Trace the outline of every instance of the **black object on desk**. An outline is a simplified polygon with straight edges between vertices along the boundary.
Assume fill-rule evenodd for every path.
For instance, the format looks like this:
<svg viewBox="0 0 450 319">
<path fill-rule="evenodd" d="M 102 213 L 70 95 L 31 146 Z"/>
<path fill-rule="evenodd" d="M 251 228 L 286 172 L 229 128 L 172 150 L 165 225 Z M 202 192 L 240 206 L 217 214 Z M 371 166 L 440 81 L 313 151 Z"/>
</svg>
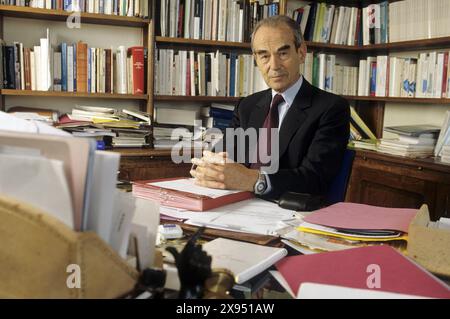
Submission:
<svg viewBox="0 0 450 319">
<path fill-rule="evenodd" d="M 325 204 L 325 200 L 323 196 L 314 195 L 301 193 L 290 192 L 286 192 L 279 198 L 278 205 L 283 208 L 296 211 L 313 211 L 322 208 Z"/>
</svg>

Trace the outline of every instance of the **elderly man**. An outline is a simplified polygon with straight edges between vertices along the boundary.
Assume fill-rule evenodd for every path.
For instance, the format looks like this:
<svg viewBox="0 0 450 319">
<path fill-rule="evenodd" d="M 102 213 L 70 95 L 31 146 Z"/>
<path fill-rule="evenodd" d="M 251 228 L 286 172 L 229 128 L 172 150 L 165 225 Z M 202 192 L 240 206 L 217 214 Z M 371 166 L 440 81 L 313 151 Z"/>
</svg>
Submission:
<svg viewBox="0 0 450 319">
<path fill-rule="evenodd" d="M 252 51 L 257 65 L 270 89 L 256 93 L 241 100 L 235 110 L 231 128 L 236 128 L 261 130 L 279 129 L 278 140 L 271 140 L 271 134 L 258 134 L 259 137 L 255 147 L 273 150 L 273 145 L 279 146 L 276 158 L 272 155 L 271 162 L 276 161 L 279 170 L 272 172 L 265 172 L 258 157 L 251 163 L 246 156 L 246 163 L 237 163 L 235 158 L 227 159 L 227 153 L 205 153 L 203 159 L 193 159 L 193 163 L 197 165 L 196 169 L 190 170 L 198 185 L 214 188 L 251 191 L 264 198 L 276 199 L 288 191 L 321 195 L 325 194 L 331 182 L 339 171 L 348 140 L 350 113 L 348 103 L 345 99 L 314 87 L 303 78 L 299 71 L 299 67 L 305 61 L 306 49 L 301 32 L 295 21 L 285 16 L 275 16 L 259 22 L 252 35 Z M 246 147 L 249 153 L 258 154 L 256 149 L 248 150 L 252 145 Z"/>
</svg>

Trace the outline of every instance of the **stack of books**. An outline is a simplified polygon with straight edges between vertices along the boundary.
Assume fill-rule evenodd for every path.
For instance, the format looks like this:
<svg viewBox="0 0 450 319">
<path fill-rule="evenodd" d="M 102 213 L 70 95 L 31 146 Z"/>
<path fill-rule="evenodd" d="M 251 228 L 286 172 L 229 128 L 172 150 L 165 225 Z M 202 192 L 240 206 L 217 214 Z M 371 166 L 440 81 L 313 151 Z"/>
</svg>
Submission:
<svg viewBox="0 0 450 319">
<path fill-rule="evenodd" d="M 149 115 L 143 112 L 124 109 L 121 111 L 111 108 L 87 106 L 78 106 L 69 114 L 65 114 L 61 116 L 56 126 L 68 132 L 77 137 L 83 137 L 94 138 L 98 141 L 103 141 L 106 147 L 118 148 L 119 147 L 137 147 L 150 146 L 151 125 L 151 120 Z"/>
<path fill-rule="evenodd" d="M 395 155 L 414 158 L 428 157 L 433 155 L 436 143 L 437 134 L 439 134 L 440 128 L 432 125 L 410 125 L 406 126 L 400 126 L 386 127 L 385 131 L 398 134 L 398 138 L 389 139 L 385 138 L 380 140 L 377 149 L 380 152 Z"/>
<path fill-rule="evenodd" d="M 202 108 L 203 126 L 208 129 L 211 128 L 215 128 L 219 129 L 223 131 L 230 126 L 232 117 L 233 117 L 234 106 L 230 105 L 226 105 L 214 103 L 210 106 Z"/>
</svg>

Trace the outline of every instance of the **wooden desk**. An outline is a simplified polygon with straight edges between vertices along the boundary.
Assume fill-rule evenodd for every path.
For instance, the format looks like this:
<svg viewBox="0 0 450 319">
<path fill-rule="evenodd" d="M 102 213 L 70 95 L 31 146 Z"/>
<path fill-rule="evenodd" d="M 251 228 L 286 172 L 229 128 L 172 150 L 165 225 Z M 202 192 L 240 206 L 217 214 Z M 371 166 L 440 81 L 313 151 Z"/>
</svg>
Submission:
<svg viewBox="0 0 450 319">
<path fill-rule="evenodd" d="M 402 157 L 384 154 L 372 151 L 357 151 L 354 162 L 346 197 L 346 201 L 388 207 L 419 208 L 424 203 L 428 205 L 431 219 L 435 220 L 441 217 L 450 217 L 450 164 L 444 164 L 433 158 L 423 159 L 410 159 Z"/>
</svg>

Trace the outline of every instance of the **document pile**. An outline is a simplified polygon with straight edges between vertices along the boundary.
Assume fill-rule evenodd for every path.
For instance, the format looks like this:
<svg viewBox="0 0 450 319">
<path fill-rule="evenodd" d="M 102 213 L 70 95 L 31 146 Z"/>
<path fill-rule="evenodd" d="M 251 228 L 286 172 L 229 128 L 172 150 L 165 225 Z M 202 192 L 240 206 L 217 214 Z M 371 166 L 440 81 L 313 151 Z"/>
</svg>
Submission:
<svg viewBox="0 0 450 319">
<path fill-rule="evenodd" d="M 360 204 L 348 203 L 339 203 L 334 205 L 318 210 L 304 217 L 296 222 L 296 229 L 282 235 L 288 245 L 300 246 L 299 250 L 305 253 L 329 251 L 334 251 L 364 246 L 383 245 L 389 245 L 404 251 L 406 247 L 407 234 L 409 225 L 419 210 L 413 209 L 403 209 L 378 207 Z"/>
<path fill-rule="evenodd" d="M 151 123 L 149 114 L 141 112 L 124 109 L 120 112 L 114 108 L 87 106 L 79 106 L 73 109 L 71 114 L 64 114 L 60 119 L 56 126 L 70 133 L 76 137 L 88 137 L 103 141 L 106 146 L 118 148 L 121 147 L 136 147 L 149 146 L 151 132 L 150 125 Z"/>
<path fill-rule="evenodd" d="M 253 197 L 252 193 L 248 192 L 238 191 L 220 190 L 203 187 L 195 185 L 193 178 L 173 178 L 171 179 L 165 179 L 149 181 L 141 181 L 133 183 L 133 194 L 137 197 L 154 200 L 160 204 L 168 207 L 172 207 L 197 211 L 203 211 L 212 209 L 232 203 L 244 200 Z"/>
<path fill-rule="evenodd" d="M 398 137 L 393 139 L 381 139 L 377 149 L 380 152 L 407 157 L 416 158 L 427 157 L 432 156 L 435 149 L 437 135 L 439 134 L 440 128 L 432 125 L 414 125 L 412 126 L 406 126 L 386 127 L 385 131 L 398 134 Z"/>
<path fill-rule="evenodd" d="M 113 152 L 97 151 L 94 140 L 77 138 L 69 136 L 56 136 L 48 135 L 50 130 L 46 131 L 46 135 L 1 130 L 7 126 L 2 123 L 0 127 L 0 195 L 31 205 L 62 222 L 73 231 L 94 231 L 122 257 L 126 257 L 130 233 L 138 233 L 136 229 L 139 225 L 145 227 L 145 241 L 156 236 L 156 229 L 159 222 L 159 207 L 145 201 L 137 199 L 116 189 L 120 155 Z M 142 217 L 141 210 L 147 215 L 156 216 L 151 220 Z M 24 121 L 17 118 L 17 127 Z M 150 265 L 153 254 L 146 264 Z M 155 214 L 147 213 L 155 210 Z"/>
</svg>

